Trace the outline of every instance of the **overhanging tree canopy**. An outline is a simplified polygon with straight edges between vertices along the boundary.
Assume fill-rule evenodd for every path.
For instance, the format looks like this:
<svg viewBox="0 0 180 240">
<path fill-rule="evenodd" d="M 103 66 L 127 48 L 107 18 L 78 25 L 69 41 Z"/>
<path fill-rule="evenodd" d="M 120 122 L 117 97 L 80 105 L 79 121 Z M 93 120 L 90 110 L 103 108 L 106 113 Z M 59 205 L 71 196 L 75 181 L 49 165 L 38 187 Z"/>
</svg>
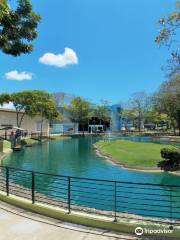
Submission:
<svg viewBox="0 0 180 240">
<path fill-rule="evenodd" d="M 33 48 L 33 46 L 32 41 L 36 38 L 38 34 L 37 29 L 38 24 L 40 20 L 41 19 L 39 15 L 33 11 L 32 6 L 29 0 L 17 0 L 17 6 L 16 10 L 13 10 L 9 5 L 7 0 L 0 0 L 0 48 L 4 53 L 9 54 L 15 56 L 32 52 Z"/>
</svg>

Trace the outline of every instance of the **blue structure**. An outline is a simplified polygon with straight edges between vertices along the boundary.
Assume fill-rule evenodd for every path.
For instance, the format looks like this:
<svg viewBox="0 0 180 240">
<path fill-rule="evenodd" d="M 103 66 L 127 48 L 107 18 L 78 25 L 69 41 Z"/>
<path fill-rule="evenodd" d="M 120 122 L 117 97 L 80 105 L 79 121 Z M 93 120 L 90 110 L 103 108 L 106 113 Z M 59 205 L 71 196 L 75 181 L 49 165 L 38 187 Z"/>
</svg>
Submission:
<svg viewBox="0 0 180 240">
<path fill-rule="evenodd" d="M 122 120 L 121 116 L 122 108 L 120 104 L 117 104 L 110 106 L 110 113 L 111 117 L 110 124 L 110 131 L 115 132 L 117 132 L 121 130 L 122 126 Z"/>
</svg>

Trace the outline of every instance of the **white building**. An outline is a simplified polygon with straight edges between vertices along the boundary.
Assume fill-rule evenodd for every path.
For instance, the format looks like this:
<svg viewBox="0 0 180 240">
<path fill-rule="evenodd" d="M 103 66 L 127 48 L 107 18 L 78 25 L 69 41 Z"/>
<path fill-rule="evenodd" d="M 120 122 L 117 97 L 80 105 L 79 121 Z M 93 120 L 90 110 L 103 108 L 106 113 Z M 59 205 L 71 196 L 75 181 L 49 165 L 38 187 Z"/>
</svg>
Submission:
<svg viewBox="0 0 180 240">
<path fill-rule="evenodd" d="M 17 117 L 16 112 L 14 109 L 10 109 L 0 108 L 0 129 L 6 128 L 7 127 L 17 127 L 17 123 L 16 118 Z M 22 129 L 27 130 L 29 134 L 33 133 L 37 133 L 41 131 L 41 117 L 39 116 L 38 115 L 32 118 L 26 115 L 24 115 L 21 126 Z M 42 129 L 43 133 L 48 134 L 49 134 L 49 121 L 45 119 L 43 122 Z M 23 112 L 19 114 L 19 118 L 21 118 L 24 113 Z M 0 134 L 4 134 L 3 131 L 4 130 L 0 130 Z"/>
</svg>

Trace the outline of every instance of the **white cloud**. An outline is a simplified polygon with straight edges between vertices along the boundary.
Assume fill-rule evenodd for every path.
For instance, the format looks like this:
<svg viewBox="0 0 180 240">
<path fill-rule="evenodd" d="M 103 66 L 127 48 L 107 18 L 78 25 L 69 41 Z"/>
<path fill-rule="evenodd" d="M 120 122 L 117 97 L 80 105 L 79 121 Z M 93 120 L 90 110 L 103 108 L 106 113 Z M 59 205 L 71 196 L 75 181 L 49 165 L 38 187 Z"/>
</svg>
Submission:
<svg viewBox="0 0 180 240">
<path fill-rule="evenodd" d="M 61 54 L 45 53 L 42 57 L 39 58 L 39 62 L 47 65 L 59 67 L 59 68 L 64 67 L 67 65 L 78 64 L 78 58 L 74 50 L 69 48 L 65 48 L 64 52 L 65 53 Z"/>
<path fill-rule="evenodd" d="M 32 73 L 24 72 L 19 72 L 16 70 L 15 70 L 5 73 L 5 76 L 7 80 L 15 80 L 17 81 L 30 80 L 32 79 Z"/>
</svg>

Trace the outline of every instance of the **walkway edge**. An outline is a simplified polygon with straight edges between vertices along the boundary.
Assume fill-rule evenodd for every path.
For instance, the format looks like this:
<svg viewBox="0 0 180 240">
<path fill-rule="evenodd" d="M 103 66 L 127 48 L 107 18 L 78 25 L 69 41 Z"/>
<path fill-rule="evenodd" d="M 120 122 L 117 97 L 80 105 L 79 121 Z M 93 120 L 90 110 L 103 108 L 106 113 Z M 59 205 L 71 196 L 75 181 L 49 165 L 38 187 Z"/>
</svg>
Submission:
<svg viewBox="0 0 180 240">
<path fill-rule="evenodd" d="M 12 195 L 6 196 L 4 192 L 0 192 L 0 200 L 10 204 L 21 208 L 32 212 L 63 221 L 92 227 L 104 229 L 112 231 L 117 231 L 123 233 L 125 233 L 134 234 L 135 228 L 138 227 L 144 227 L 148 229 L 164 229 L 168 230 L 170 226 L 164 226 L 156 224 L 147 224 L 149 225 L 138 224 L 119 222 L 108 221 L 87 216 L 82 216 L 79 214 L 75 214 L 73 213 L 69 214 L 62 210 L 43 204 L 32 204 L 31 201 Z M 158 234 L 157 236 L 161 237 L 159 236 L 168 237 L 180 239 L 180 229 L 176 229 L 172 234 Z M 155 236 L 151 234 L 144 234 L 147 236 Z"/>
</svg>

